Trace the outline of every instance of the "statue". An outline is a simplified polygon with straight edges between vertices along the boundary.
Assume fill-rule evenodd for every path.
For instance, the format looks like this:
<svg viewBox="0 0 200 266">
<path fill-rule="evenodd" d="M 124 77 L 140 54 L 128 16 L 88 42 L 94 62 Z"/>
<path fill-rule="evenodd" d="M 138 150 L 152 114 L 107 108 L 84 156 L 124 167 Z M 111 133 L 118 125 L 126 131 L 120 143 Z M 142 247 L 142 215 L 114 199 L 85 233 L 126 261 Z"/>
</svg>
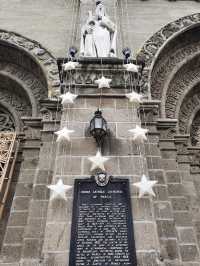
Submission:
<svg viewBox="0 0 200 266">
<path fill-rule="evenodd" d="M 106 15 L 104 6 L 101 0 L 96 0 L 96 6 L 95 15 L 93 16 L 91 11 L 89 11 L 88 18 L 86 24 L 82 28 L 81 35 L 81 39 L 80 56 L 89 57 L 116 57 L 116 40 L 117 30 L 115 25 Z"/>
</svg>

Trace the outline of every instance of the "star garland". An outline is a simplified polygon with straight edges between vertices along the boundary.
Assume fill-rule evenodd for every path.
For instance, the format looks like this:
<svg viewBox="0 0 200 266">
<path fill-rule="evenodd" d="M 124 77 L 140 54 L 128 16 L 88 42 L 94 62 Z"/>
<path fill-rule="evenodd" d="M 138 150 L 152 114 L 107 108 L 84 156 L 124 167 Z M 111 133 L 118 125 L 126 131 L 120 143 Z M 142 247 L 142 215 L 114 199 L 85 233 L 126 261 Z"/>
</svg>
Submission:
<svg viewBox="0 0 200 266">
<path fill-rule="evenodd" d="M 54 133 L 58 136 L 56 142 L 59 142 L 68 141 L 69 143 L 70 139 L 70 134 L 74 133 L 75 132 L 74 130 L 70 130 L 66 127 L 64 127 L 64 128 Z"/>
<path fill-rule="evenodd" d="M 51 191 L 51 193 L 50 200 L 58 199 L 56 198 L 67 200 L 66 196 L 66 192 L 72 189 L 72 186 L 66 185 L 64 185 L 62 179 L 59 179 L 57 183 L 54 185 L 49 185 L 47 186 Z"/>
<path fill-rule="evenodd" d="M 138 189 L 139 187 L 139 198 L 140 198 L 146 194 L 147 194 L 151 195 L 155 197 L 156 196 L 153 190 L 153 188 L 158 181 L 154 181 L 148 180 L 150 179 L 143 174 L 141 178 L 141 181 L 139 182 L 133 183 L 133 186 L 137 187 Z"/>
</svg>

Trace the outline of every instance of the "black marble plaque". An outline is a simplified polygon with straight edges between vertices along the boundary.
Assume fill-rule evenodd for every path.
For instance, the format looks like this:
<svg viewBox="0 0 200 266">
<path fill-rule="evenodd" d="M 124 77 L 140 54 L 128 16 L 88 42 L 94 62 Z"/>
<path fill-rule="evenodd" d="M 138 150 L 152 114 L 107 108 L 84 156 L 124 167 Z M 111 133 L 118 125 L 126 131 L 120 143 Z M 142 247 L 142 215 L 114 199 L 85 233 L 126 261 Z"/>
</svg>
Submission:
<svg viewBox="0 0 200 266">
<path fill-rule="evenodd" d="M 133 231 L 131 205 L 129 189 L 129 183 L 128 179 L 111 179 L 107 185 L 102 187 L 97 185 L 94 179 L 83 179 L 75 180 L 72 224 L 70 250 L 69 266 L 137 266 Z"/>
</svg>

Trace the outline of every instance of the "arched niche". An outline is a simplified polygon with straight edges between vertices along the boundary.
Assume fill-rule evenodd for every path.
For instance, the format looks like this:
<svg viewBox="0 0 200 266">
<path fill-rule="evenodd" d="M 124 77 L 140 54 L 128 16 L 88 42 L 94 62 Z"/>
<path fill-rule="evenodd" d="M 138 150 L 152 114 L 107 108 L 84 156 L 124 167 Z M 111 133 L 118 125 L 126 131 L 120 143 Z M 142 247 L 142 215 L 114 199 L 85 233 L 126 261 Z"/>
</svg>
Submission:
<svg viewBox="0 0 200 266">
<path fill-rule="evenodd" d="M 161 101 L 160 113 L 162 118 L 174 119 L 178 119 L 177 133 L 186 134 L 191 134 L 195 135 L 193 128 L 194 128 L 194 123 L 198 124 L 199 109 L 200 103 L 199 91 L 200 73 L 200 14 L 193 14 L 193 15 L 182 18 L 169 24 L 164 27 L 147 41 L 143 47 L 139 56 L 142 56 L 146 62 L 145 74 L 143 78 L 144 90 L 149 99 L 157 100 Z M 194 146 L 195 141 L 191 140 Z"/>
<path fill-rule="evenodd" d="M 16 33 L 0 30 L 0 101 L 8 104 L 18 118 L 19 121 L 21 117 L 37 117 L 41 116 L 41 100 L 47 99 L 59 94 L 59 79 L 57 63 L 55 58 L 43 47 L 37 42 L 24 37 Z M 22 129 L 22 122 L 20 122 L 18 126 Z"/>
</svg>

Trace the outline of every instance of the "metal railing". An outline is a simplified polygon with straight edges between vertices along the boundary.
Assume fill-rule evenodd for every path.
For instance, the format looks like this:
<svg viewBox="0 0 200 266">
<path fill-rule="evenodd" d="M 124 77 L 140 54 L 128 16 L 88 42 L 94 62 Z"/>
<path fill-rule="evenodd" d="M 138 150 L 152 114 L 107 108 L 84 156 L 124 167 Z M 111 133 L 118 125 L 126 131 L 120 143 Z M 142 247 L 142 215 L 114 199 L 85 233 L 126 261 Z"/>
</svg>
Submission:
<svg viewBox="0 0 200 266">
<path fill-rule="evenodd" d="M 19 146 L 19 142 L 16 139 L 16 133 L 12 132 L 0 132 L 0 219 L 1 219 L 6 201 L 9 190 L 10 185 L 16 160 Z"/>
</svg>

